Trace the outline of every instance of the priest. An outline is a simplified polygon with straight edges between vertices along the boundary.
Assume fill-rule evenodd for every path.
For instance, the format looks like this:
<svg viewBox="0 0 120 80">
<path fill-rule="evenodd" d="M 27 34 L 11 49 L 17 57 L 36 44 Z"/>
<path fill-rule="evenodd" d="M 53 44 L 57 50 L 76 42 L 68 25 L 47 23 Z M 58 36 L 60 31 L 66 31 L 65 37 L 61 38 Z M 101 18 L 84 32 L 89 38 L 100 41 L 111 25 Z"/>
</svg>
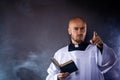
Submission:
<svg viewBox="0 0 120 80">
<path fill-rule="evenodd" d="M 67 72 L 61 72 L 52 62 L 50 65 L 47 71 L 48 73 L 46 80 L 104 80 L 104 78 L 103 74 L 110 70 L 115 64 L 117 60 L 117 57 L 113 49 L 109 47 L 105 44 L 97 33 L 97 32 L 94 31 L 93 34 L 93 36 L 89 42 L 85 41 L 87 30 L 87 24 L 86 22 L 83 18 L 79 17 L 74 17 L 70 19 L 68 25 L 68 34 L 69 34 L 71 39 L 70 44 L 60 49 L 54 54 L 54 58 L 61 64 L 62 64 L 70 60 L 73 60 L 78 69 L 78 70 L 71 73 Z"/>
</svg>

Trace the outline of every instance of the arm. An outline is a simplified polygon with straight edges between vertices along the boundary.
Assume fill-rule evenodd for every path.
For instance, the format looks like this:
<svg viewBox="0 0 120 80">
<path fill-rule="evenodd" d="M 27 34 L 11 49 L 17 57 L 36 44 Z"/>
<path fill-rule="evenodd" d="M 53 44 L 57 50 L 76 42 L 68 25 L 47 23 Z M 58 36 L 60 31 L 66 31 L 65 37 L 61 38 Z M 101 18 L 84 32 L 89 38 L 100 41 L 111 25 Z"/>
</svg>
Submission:
<svg viewBox="0 0 120 80">
<path fill-rule="evenodd" d="M 55 65 L 52 63 L 51 63 L 47 70 L 48 74 L 46 78 L 46 80 L 58 80 L 57 75 L 59 72 L 59 67 Z M 57 54 L 61 53 L 58 51 L 57 51 L 54 56 L 54 57 L 57 61 L 59 58 L 58 56 L 61 56 Z"/>
<path fill-rule="evenodd" d="M 105 44 L 103 42 L 99 35 L 94 31 L 93 34 L 93 36 L 91 40 L 90 41 L 91 44 L 95 44 L 96 45 L 98 49 L 97 54 L 98 52 L 97 57 L 97 63 L 99 68 L 102 72 L 103 73 L 104 73 L 111 69 L 114 64 L 116 63 L 117 59 L 117 57 L 115 53 L 112 48 L 109 47 Z"/>
<path fill-rule="evenodd" d="M 48 76 L 47 76 L 46 80 L 63 80 L 67 77 L 68 77 L 70 73 L 66 72 L 63 73 L 59 72 L 59 68 L 58 70 L 53 63 L 51 63 L 47 71 L 48 72 Z"/>
<path fill-rule="evenodd" d="M 111 69 L 116 62 L 117 61 L 117 57 L 115 53 L 112 48 L 108 47 L 107 45 L 103 43 L 103 47 L 102 54 L 100 51 L 98 54 L 98 61 L 101 61 L 101 63 L 99 62 L 101 64 L 98 64 L 99 69 L 103 72 L 101 73 L 106 73 L 107 71 Z M 100 58 L 101 58 L 101 59 L 100 60 Z"/>
<path fill-rule="evenodd" d="M 58 78 L 64 78 L 65 79 L 66 77 L 69 76 L 69 73 L 67 72 L 62 73 L 60 72 L 60 68 L 55 65 L 52 63 L 50 65 L 47 71 L 48 72 L 48 76 L 46 77 L 46 80 L 60 80 Z M 54 55 L 54 57 L 58 61 L 59 64 L 61 64 L 61 58 L 63 60 L 63 56 L 65 56 L 65 55 L 63 55 L 63 50 L 65 52 L 67 51 L 67 47 L 66 48 L 63 48 L 59 50 Z M 60 79 L 61 80 L 61 79 Z"/>
<path fill-rule="evenodd" d="M 57 80 L 57 74 L 59 71 L 52 62 L 47 70 L 48 74 L 48 77 L 47 75 L 46 80 Z"/>
</svg>

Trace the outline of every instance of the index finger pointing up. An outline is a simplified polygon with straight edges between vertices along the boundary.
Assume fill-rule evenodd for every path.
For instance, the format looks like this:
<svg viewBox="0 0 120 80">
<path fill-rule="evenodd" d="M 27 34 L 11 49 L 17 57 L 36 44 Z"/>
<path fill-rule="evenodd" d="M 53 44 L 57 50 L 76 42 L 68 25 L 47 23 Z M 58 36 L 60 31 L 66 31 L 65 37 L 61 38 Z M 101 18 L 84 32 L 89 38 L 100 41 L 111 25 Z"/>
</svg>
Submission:
<svg viewBox="0 0 120 80">
<path fill-rule="evenodd" d="M 94 31 L 93 34 L 93 39 L 95 39 L 97 35 L 96 31 Z"/>
</svg>

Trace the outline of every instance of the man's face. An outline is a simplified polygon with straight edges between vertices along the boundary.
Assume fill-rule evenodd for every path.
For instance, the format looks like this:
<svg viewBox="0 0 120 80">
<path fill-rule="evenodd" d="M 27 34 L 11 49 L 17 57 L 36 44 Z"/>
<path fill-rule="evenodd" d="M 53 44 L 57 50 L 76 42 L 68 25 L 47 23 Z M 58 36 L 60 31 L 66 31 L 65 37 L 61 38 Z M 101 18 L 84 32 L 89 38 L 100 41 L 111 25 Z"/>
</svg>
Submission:
<svg viewBox="0 0 120 80">
<path fill-rule="evenodd" d="M 87 29 L 86 24 L 83 20 L 79 19 L 75 19 L 75 20 L 70 21 L 69 25 L 68 32 L 71 37 L 72 42 L 75 44 L 77 44 L 83 42 L 85 38 Z"/>
</svg>

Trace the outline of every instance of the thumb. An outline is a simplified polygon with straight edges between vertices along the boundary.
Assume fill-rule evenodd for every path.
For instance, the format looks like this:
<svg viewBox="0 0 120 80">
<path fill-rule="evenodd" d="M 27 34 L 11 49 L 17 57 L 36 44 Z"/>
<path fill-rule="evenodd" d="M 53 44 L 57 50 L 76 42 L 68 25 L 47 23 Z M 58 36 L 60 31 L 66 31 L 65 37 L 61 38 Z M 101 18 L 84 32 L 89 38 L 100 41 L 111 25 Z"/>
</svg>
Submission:
<svg viewBox="0 0 120 80">
<path fill-rule="evenodd" d="M 91 44 L 93 44 L 92 38 L 90 41 Z"/>
</svg>

